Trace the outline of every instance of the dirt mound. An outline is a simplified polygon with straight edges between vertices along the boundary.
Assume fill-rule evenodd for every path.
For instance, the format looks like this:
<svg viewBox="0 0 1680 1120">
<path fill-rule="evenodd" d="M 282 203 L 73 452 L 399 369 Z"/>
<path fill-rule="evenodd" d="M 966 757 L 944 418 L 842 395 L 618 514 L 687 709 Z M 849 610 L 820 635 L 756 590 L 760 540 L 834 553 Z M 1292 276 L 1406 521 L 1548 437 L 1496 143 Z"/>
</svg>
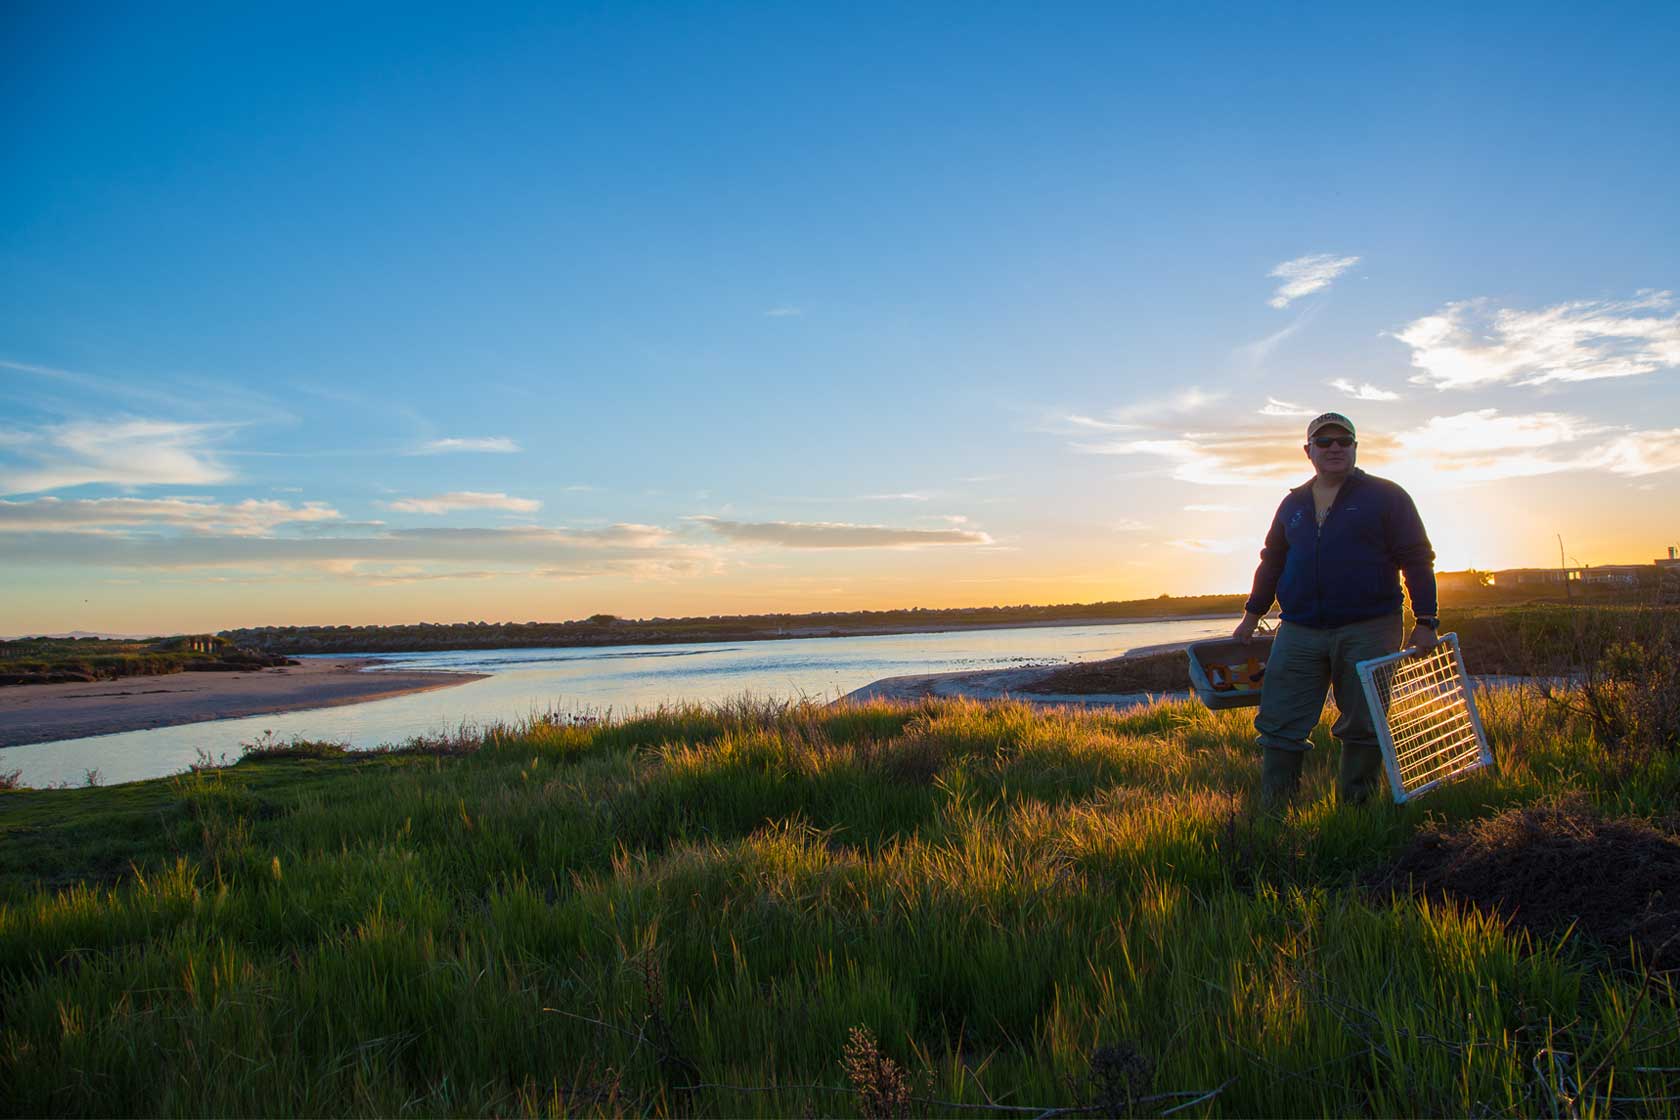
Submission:
<svg viewBox="0 0 1680 1120">
<path fill-rule="evenodd" d="M 1181 650 L 1150 655 L 1115 658 L 1092 662 L 1077 663 L 1055 670 L 1020 690 L 1031 693 L 1075 695 L 1117 693 L 1189 691 L 1190 687 L 1187 656 Z"/>
<path fill-rule="evenodd" d="M 1680 967 L 1680 840 L 1672 821 L 1660 826 L 1635 818 L 1607 818 L 1579 800 L 1509 811 L 1452 829 L 1437 825 L 1424 827 L 1379 885 L 1416 891 L 1431 897 L 1467 901 L 1498 913 L 1536 933 L 1557 933 L 1572 924 L 1613 953 L 1624 953 L 1630 939 L 1649 963 L 1660 968 Z"/>
</svg>

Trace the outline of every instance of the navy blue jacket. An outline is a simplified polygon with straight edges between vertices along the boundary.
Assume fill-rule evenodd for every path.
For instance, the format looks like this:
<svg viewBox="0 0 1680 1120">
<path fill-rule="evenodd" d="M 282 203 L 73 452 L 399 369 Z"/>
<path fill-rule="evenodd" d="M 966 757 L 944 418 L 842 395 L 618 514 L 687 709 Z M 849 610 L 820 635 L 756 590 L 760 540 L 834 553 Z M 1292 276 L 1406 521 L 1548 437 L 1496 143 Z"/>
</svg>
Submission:
<svg viewBox="0 0 1680 1120">
<path fill-rule="evenodd" d="M 1245 609 L 1263 616 L 1276 598 L 1284 621 L 1314 628 L 1334 627 L 1400 612 L 1403 602 L 1398 573 L 1404 571 L 1415 615 L 1433 617 L 1437 612 L 1434 553 L 1412 499 L 1398 484 L 1355 469 L 1342 485 L 1321 528 L 1317 523 L 1311 481 L 1291 490 L 1280 505 L 1268 533 Z"/>
</svg>

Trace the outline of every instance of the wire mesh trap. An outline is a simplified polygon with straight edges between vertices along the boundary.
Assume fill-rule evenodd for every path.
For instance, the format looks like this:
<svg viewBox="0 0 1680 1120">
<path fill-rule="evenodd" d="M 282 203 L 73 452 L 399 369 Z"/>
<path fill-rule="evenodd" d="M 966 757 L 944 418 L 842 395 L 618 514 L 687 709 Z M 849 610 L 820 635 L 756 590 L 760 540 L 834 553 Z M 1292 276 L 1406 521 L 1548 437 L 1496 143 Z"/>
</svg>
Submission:
<svg viewBox="0 0 1680 1120">
<path fill-rule="evenodd" d="M 1409 649 L 1356 665 L 1379 738 L 1395 803 L 1402 803 L 1494 762 L 1477 710 L 1456 634 L 1442 634 L 1437 645 L 1429 650 Z"/>
</svg>

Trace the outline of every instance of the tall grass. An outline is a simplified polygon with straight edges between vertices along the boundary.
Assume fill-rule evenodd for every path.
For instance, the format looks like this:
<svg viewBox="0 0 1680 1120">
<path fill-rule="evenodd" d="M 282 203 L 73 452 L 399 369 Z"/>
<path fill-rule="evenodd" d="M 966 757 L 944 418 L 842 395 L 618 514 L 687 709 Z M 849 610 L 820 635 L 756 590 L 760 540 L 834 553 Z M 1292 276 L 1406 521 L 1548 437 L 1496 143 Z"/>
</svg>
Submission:
<svg viewBox="0 0 1680 1120">
<path fill-rule="evenodd" d="M 1366 887 L 1427 819 L 1466 820 L 1570 792 L 1620 814 L 1665 810 L 1678 783 L 1672 757 L 1630 759 L 1595 740 L 1590 721 L 1508 691 L 1483 702 L 1502 767 L 1403 809 L 1335 805 L 1332 749 L 1313 752 L 1300 805 L 1279 818 L 1251 811 L 1257 764 L 1247 717 L 1172 702 L 1124 713 L 962 703 L 684 707 L 592 726 L 543 719 L 384 756 L 273 749 L 234 765 L 121 788 L 0 792 L 0 1109 L 13 1114 L 1007 1115 L 1002 1109 L 1197 1114 L 1668 1114 L 1680 1064 L 1674 986 L 1621 947 L 1525 931 L 1479 909 Z"/>
</svg>

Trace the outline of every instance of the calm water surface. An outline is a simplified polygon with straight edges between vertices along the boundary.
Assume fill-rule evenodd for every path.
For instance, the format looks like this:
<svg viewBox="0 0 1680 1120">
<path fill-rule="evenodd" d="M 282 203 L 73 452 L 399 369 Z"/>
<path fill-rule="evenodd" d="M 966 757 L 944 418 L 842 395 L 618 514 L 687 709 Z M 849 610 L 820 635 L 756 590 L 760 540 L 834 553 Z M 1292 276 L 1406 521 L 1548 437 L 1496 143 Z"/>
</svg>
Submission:
<svg viewBox="0 0 1680 1120">
<path fill-rule="evenodd" d="M 715 701 L 738 696 L 831 700 L 884 677 L 1101 659 L 1138 647 L 1229 633 L 1230 620 L 1178 620 L 1167 622 L 960 631 L 945 633 L 672 645 L 457 651 L 373 655 L 384 669 L 449 669 L 493 674 L 486 679 L 455 687 L 364 703 L 89 737 L 0 749 L 0 772 L 20 769 L 25 785 L 82 784 L 88 770 L 97 769 L 104 784 L 178 773 L 203 755 L 237 757 L 240 744 L 271 730 L 279 739 L 333 740 L 365 748 L 458 727 L 512 719 L 547 711 L 618 715 L 674 701 Z"/>
</svg>

